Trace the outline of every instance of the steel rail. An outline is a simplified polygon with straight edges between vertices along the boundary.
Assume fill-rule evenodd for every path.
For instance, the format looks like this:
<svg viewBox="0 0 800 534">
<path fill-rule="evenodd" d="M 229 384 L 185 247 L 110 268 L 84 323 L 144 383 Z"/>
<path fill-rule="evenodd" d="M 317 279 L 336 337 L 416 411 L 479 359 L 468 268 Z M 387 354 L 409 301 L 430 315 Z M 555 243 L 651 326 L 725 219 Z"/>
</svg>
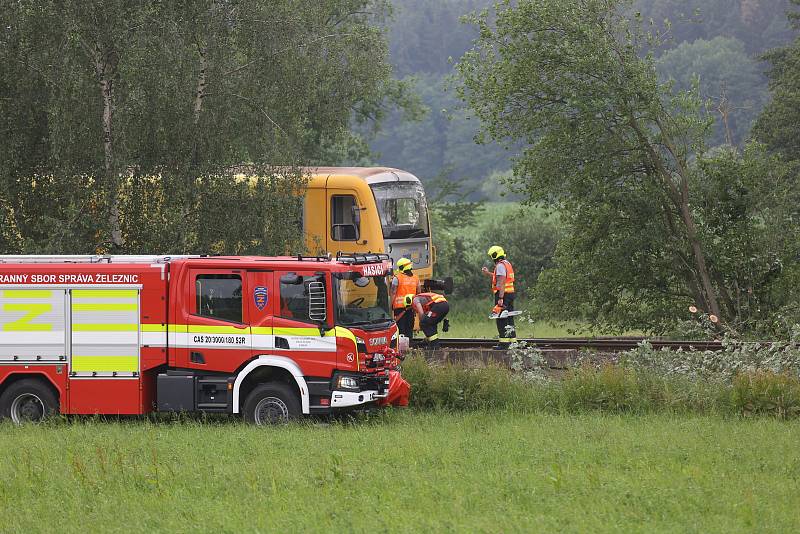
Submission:
<svg viewBox="0 0 800 534">
<path fill-rule="evenodd" d="M 626 351 L 634 349 L 644 341 L 648 341 L 654 349 L 662 349 L 662 348 L 704 351 L 708 350 L 717 351 L 724 349 L 721 341 L 698 340 L 673 340 L 651 339 L 640 337 L 620 337 L 618 338 L 536 338 L 520 339 L 519 343 L 529 347 L 533 347 L 546 350 L 576 350 L 587 349 L 612 352 Z M 439 347 L 443 349 L 489 349 L 497 344 L 497 340 L 489 339 L 454 338 L 439 338 Z M 416 339 L 411 341 L 411 346 L 415 348 L 425 348 L 424 340 Z"/>
</svg>

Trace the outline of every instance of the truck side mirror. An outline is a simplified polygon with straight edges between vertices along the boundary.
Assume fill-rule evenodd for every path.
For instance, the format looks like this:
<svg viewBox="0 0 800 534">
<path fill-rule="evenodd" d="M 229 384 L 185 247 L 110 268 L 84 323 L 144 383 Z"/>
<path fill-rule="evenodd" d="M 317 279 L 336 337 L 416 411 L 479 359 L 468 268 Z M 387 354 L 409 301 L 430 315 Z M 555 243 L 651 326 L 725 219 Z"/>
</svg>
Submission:
<svg viewBox="0 0 800 534">
<path fill-rule="evenodd" d="M 313 281 L 308 283 L 308 301 L 309 305 L 308 312 L 308 316 L 310 320 L 316 323 L 324 324 L 327 318 L 327 306 L 326 291 L 324 283 L 319 281 Z"/>
</svg>

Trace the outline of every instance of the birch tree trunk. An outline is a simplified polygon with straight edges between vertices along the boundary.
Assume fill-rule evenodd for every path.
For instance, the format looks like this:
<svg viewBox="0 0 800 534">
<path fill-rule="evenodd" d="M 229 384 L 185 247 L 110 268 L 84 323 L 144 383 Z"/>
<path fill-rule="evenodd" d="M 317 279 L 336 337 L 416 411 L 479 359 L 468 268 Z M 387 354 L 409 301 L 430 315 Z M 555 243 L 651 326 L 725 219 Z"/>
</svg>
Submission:
<svg viewBox="0 0 800 534">
<path fill-rule="evenodd" d="M 113 126 L 114 100 L 113 83 L 117 72 L 118 62 L 118 56 L 113 49 L 103 49 L 99 44 L 94 47 L 94 63 L 103 105 L 101 119 L 103 136 L 105 180 L 107 189 L 107 200 L 109 208 L 107 218 L 110 231 L 110 240 L 112 248 L 121 247 L 124 243 L 120 222 L 119 201 L 119 177 L 116 170 L 114 149 Z"/>
</svg>

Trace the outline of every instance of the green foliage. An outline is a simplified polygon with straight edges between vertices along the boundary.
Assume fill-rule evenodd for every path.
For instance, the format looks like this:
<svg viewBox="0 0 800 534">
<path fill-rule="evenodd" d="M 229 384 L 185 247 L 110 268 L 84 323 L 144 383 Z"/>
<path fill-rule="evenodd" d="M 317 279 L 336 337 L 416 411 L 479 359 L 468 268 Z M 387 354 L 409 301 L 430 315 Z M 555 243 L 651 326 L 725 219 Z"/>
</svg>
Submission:
<svg viewBox="0 0 800 534">
<path fill-rule="evenodd" d="M 609 411 L 614 413 L 642 411 L 646 406 L 646 399 L 643 393 L 638 377 L 634 371 L 613 365 L 603 365 L 598 369 L 588 366 L 570 370 L 564 379 L 561 390 L 561 407 L 570 412 L 580 412 L 588 409 Z"/>
<path fill-rule="evenodd" d="M 251 0 L 233 3 L 210 0 L 199 2 L 66 1 L 26 2 L 4 2 L 0 8 L 0 63 L 8 67 L 0 81 L 0 112 L 7 124 L 0 132 L 0 195 L 14 221 L 18 246 L 8 241 L 9 252 L 131 252 L 166 250 L 173 252 L 248 251 L 281 251 L 299 240 L 297 182 L 293 177 L 282 184 L 268 177 L 277 172 L 285 176 L 302 164 L 334 164 L 364 153 L 364 143 L 351 128 L 352 123 L 379 124 L 389 104 L 414 105 L 405 84 L 392 80 L 382 22 L 390 6 L 383 0 Z M 252 190 L 235 175 L 244 171 L 263 177 Z"/>
<path fill-rule="evenodd" d="M 766 415 L 782 419 L 796 418 L 800 413 L 800 379 L 797 375 L 779 374 L 767 371 L 757 371 L 737 376 L 733 384 L 732 400 L 733 406 L 745 416 Z"/>
<path fill-rule="evenodd" d="M 586 321 L 604 331 L 639 329 L 656 333 L 673 329 L 689 304 L 719 318 L 728 328 L 752 334 L 785 304 L 775 292 L 783 265 L 789 265 L 798 250 L 792 236 L 774 232 L 777 223 L 791 222 L 796 204 L 789 169 L 756 145 L 743 150 L 706 151 L 705 142 L 713 122 L 703 110 L 697 87 L 678 93 L 658 80 L 652 50 L 665 40 L 657 26 L 645 23 L 638 14 L 627 18 L 628 2 L 581 1 L 554 3 L 528 1 L 498 4 L 494 22 L 486 14 L 472 18 L 482 35 L 457 66 L 462 82 L 461 95 L 482 120 L 485 133 L 495 139 L 522 142 L 525 148 L 515 163 L 513 183 L 533 203 L 543 203 L 558 209 L 565 229 L 550 269 L 541 276 L 534 297 L 542 317 Z"/>
<path fill-rule="evenodd" d="M 454 296 L 458 299 L 473 299 L 484 294 L 487 302 L 491 300 L 490 280 L 479 272 L 482 266 L 492 267 L 486 252 L 491 245 L 499 244 L 503 246 L 515 270 L 515 289 L 522 298 L 536 282 L 540 272 L 551 263 L 554 249 L 560 234 L 559 219 L 540 210 L 520 207 L 514 204 L 478 204 L 444 198 L 432 203 L 434 238 L 434 243 L 437 248 L 437 276 L 453 276 L 455 285 Z"/>
<path fill-rule="evenodd" d="M 677 90 L 691 90 L 694 76 L 699 77 L 699 89 L 701 97 L 708 100 L 706 112 L 717 118 L 714 131 L 709 140 L 712 145 L 719 145 L 724 143 L 742 145 L 749 134 L 751 125 L 767 101 L 766 81 L 762 73 L 763 67 L 747 53 L 743 42 L 735 38 L 719 36 L 709 40 L 699 39 L 691 43 L 685 42 L 661 55 L 656 65 L 661 76 L 675 81 Z"/>
<path fill-rule="evenodd" d="M 762 57 L 770 63 L 769 84 L 772 94 L 772 99 L 758 119 L 754 129 L 755 137 L 767 144 L 770 149 L 793 161 L 800 161 L 800 100 L 800 38 L 796 38 L 794 42 L 789 46 L 772 50 Z M 796 10 L 790 15 L 795 28 L 800 28 L 800 14 Z M 800 6 L 796 0 L 791 1 L 796 6 Z"/>
<path fill-rule="evenodd" d="M 466 410 L 489 409 L 508 409 L 529 407 L 532 391 L 526 383 L 514 380 L 509 370 L 495 366 L 473 369 L 457 365 L 448 364 L 438 367 L 432 367 L 420 356 L 413 356 L 406 359 L 403 365 L 403 377 L 412 384 L 413 407 L 424 409 Z"/>
<path fill-rule="evenodd" d="M 487 143 L 479 147 L 475 145 L 475 138 L 478 133 L 478 126 L 462 107 L 445 78 L 437 74 L 417 73 L 412 80 L 406 79 L 415 89 L 425 107 L 426 114 L 416 122 L 407 121 L 399 111 L 389 115 L 382 130 L 372 141 L 370 145 L 375 154 L 374 159 L 382 164 L 406 169 L 418 176 L 427 184 L 443 173 L 449 174 L 451 182 L 469 191 L 472 199 L 483 198 L 498 201 L 502 190 L 484 192 L 478 189 L 484 178 L 495 171 L 509 169 L 509 153 L 496 144 Z"/>
</svg>

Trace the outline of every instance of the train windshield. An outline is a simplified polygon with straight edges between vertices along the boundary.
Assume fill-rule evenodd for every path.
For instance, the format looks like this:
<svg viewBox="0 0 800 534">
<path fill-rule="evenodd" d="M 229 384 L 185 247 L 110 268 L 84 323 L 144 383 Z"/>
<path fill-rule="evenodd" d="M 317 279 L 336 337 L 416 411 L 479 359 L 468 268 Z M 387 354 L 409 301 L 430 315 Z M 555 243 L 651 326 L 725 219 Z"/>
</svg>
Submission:
<svg viewBox="0 0 800 534">
<path fill-rule="evenodd" d="M 392 320 L 392 312 L 390 307 L 388 287 L 386 277 L 382 276 L 363 277 L 356 275 L 352 279 L 336 275 L 335 280 L 337 323 L 343 326 L 354 326 L 384 323 Z M 353 275 L 356 273 L 347 273 Z"/>
<path fill-rule="evenodd" d="M 387 239 L 399 239 L 421 237 L 429 237 L 428 210 L 424 190 L 421 184 L 417 182 L 388 182 L 370 185 L 376 200 L 383 231 L 383 237 Z"/>
</svg>

